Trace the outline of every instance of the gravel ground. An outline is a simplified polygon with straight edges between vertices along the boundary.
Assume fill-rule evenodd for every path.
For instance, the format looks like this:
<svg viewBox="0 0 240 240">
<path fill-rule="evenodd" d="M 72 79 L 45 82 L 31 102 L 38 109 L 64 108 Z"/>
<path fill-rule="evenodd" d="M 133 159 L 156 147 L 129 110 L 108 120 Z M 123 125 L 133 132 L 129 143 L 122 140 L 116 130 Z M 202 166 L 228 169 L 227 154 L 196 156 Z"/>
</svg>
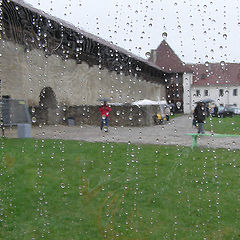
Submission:
<svg viewBox="0 0 240 240">
<path fill-rule="evenodd" d="M 192 142 L 191 136 L 184 135 L 187 133 L 196 133 L 197 129 L 192 127 L 192 120 L 186 115 L 184 115 L 171 120 L 170 122 L 164 125 L 160 125 L 149 127 L 145 127 L 141 128 L 137 127 L 109 127 L 109 133 L 101 132 L 99 127 L 86 125 L 82 126 L 64 126 L 62 125 L 54 126 L 32 127 L 32 134 L 33 138 L 54 139 L 63 139 L 82 140 L 92 142 L 126 142 L 145 144 L 175 145 L 184 146 L 191 146 Z M 240 138 L 230 137 L 221 138 L 202 136 L 198 138 L 198 145 L 204 147 L 219 148 L 240 149 Z M 17 131 L 16 127 L 11 129 L 6 129 L 6 137 L 11 138 L 17 137 Z"/>
</svg>

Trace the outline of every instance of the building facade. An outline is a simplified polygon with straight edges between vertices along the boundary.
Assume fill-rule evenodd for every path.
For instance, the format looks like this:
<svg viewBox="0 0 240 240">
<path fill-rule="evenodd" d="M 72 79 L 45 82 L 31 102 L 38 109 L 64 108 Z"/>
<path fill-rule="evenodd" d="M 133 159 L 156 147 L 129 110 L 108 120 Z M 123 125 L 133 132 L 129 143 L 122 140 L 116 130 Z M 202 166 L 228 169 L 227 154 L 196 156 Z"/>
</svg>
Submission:
<svg viewBox="0 0 240 240">
<path fill-rule="evenodd" d="M 80 30 L 69 24 L 59 19 L 53 17 L 32 7 L 20 0 L 15 0 L 11 1 L 3 0 L 2 5 L 2 11 L 3 13 L 0 49 L 1 55 L 1 69 L 2 95 L 16 99 L 25 99 L 30 106 L 37 106 L 41 105 L 50 106 L 66 105 L 70 106 L 77 105 L 99 105 L 98 98 L 110 98 L 111 102 L 124 103 L 130 103 L 134 101 L 147 98 L 153 100 L 166 99 L 165 78 L 168 78 L 168 73 L 153 64 L 93 35 Z"/>
<path fill-rule="evenodd" d="M 190 88 L 192 81 L 192 69 L 187 66 L 181 60 L 175 53 L 165 40 L 163 40 L 160 45 L 156 49 L 151 51 L 151 55 L 149 61 L 153 63 L 163 70 L 167 72 L 169 75 L 166 82 L 166 99 L 168 103 L 174 104 L 177 111 L 187 113 L 189 108 L 190 102 Z"/>
<path fill-rule="evenodd" d="M 223 62 L 217 63 L 193 64 L 184 64 L 181 60 L 174 52 L 164 39 L 157 49 L 152 51 L 149 61 L 155 63 L 156 65 L 170 74 L 166 86 L 167 102 L 176 104 L 182 102 L 182 111 L 186 114 L 192 114 L 197 102 L 206 99 L 212 100 L 216 105 L 220 106 L 233 105 L 240 108 L 240 96 L 239 98 L 240 90 L 240 63 L 227 63 Z"/>
<path fill-rule="evenodd" d="M 212 100 L 219 106 L 233 105 L 240 108 L 240 95 L 239 97 L 240 89 L 240 63 L 225 63 L 221 62 L 221 63 L 196 64 L 191 65 L 193 72 L 193 82 L 191 88 L 191 105 L 194 106 L 196 101 L 199 101 L 208 98 Z"/>
</svg>

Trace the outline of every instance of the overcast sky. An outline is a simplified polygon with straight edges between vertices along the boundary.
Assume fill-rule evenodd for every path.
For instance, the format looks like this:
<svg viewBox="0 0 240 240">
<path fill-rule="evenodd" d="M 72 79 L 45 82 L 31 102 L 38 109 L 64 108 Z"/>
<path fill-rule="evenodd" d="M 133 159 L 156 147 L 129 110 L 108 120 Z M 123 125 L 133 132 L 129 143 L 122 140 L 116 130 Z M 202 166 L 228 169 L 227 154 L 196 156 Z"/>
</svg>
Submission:
<svg viewBox="0 0 240 240">
<path fill-rule="evenodd" d="M 175 52 L 185 63 L 208 62 L 240 62 L 240 0 L 175 0 L 115 0 L 28 0 L 24 0 L 33 6 L 43 10 L 48 13 L 70 22 L 81 29 L 96 35 L 113 43 L 131 52 L 144 58 L 147 58 L 151 49 L 156 49 L 164 37 Z"/>
</svg>

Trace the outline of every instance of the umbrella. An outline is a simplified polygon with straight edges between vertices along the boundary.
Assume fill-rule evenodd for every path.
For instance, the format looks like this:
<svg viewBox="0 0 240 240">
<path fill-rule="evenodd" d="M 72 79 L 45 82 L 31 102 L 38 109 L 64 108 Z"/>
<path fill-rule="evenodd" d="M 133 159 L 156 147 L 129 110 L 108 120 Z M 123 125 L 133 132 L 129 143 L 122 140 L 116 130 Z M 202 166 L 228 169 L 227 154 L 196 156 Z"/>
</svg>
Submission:
<svg viewBox="0 0 240 240">
<path fill-rule="evenodd" d="M 207 98 L 196 102 L 195 101 L 196 105 L 198 103 L 206 103 L 204 104 L 210 103 L 215 101 L 209 98 Z"/>
<path fill-rule="evenodd" d="M 143 104 L 143 106 L 146 105 L 157 105 L 161 104 L 157 101 L 153 101 L 148 99 L 143 99 L 145 100 L 141 100 L 133 102 L 132 101 L 132 105 L 142 106 Z"/>
</svg>

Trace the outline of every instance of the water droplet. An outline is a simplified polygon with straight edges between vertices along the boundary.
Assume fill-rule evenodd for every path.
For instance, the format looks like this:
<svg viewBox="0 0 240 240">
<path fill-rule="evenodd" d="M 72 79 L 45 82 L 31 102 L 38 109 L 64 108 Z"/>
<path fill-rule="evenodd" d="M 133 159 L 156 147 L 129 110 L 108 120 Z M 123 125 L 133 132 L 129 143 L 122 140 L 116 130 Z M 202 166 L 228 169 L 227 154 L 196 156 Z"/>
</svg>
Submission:
<svg viewBox="0 0 240 240">
<path fill-rule="evenodd" d="M 150 52 L 146 52 L 145 55 L 148 59 L 151 55 L 151 53 Z"/>
<path fill-rule="evenodd" d="M 224 66 L 225 64 L 224 60 L 223 62 L 222 60 L 220 63 L 221 66 Z"/>
<path fill-rule="evenodd" d="M 163 32 L 162 35 L 163 38 L 166 39 L 168 34 L 166 33 L 168 32 Z"/>
<path fill-rule="evenodd" d="M 223 37 L 226 41 L 227 38 L 227 34 L 223 34 Z"/>
<path fill-rule="evenodd" d="M 36 117 L 32 117 L 32 122 L 35 123 L 36 123 Z"/>
</svg>

